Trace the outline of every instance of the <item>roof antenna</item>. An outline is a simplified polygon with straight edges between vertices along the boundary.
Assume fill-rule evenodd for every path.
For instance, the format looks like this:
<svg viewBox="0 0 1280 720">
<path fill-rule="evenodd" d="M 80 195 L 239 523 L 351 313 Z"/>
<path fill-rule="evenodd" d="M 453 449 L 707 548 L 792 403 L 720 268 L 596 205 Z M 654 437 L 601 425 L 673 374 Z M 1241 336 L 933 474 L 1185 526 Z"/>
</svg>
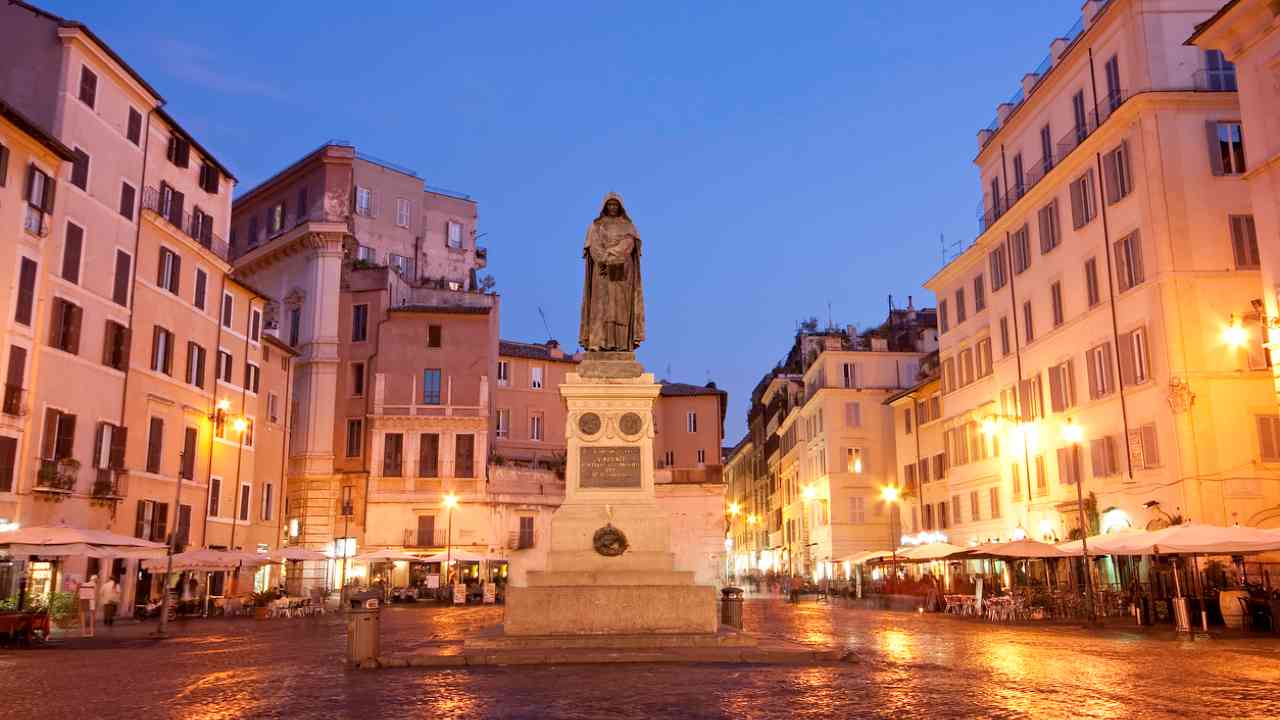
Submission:
<svg viewBox="0 0 1280 720">
<path fill-rule="evenodd" d="M 828 300 L 827 304 L 828 308 L 828 330 L 833 329 L 834 327 L 832 316 L 831 302 Z"/>
<path fill-rule="evenodd" d="M 550 331 L 548 323 L 544 312 L 540 305 L 538 307 L 538 311 L 541 317 L 544 327 L 546 334 L 548 340 L 552 339 L 552 335 Z"/>
</svg>

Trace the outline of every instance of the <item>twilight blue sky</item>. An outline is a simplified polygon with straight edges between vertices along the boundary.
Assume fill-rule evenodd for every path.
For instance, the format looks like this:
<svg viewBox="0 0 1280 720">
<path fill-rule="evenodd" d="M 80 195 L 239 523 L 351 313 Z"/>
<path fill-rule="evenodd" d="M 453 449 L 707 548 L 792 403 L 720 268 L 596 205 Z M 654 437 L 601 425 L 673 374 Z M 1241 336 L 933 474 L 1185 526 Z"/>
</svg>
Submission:
<svg viewBox="0 0 1280 720">
<path fill-rule="evenodd" d="M 730 392 L 726 445 L 741 437 L 750 388 L 784 353 L 799 320 L 811 316 L 864 326 L 883 320 L 889 293 L 902 304 L 941 265 L 940 233 L 950 242 L 973 240 L 978 197 L 975 134 L 1079 15 L 1079 1 L 716 3 L 213 2 L 43 1 L 44 8 L 87 24 L 162 92 L 172 113 L 249 187 L 332 137 L 350 140 L 366 153 L 412 167 L 431 184 L 467 192 L 479 202 L 480 227 L 503 304 L 504 338 L 545 341 L 539 306 L 562 344 L 575 346 L 584 230 L 606 190 L 621 192 L 643 238 L 649 337 L 640 359 L 660 376 L 692 383 L 714 380 Z"/>
</svg>

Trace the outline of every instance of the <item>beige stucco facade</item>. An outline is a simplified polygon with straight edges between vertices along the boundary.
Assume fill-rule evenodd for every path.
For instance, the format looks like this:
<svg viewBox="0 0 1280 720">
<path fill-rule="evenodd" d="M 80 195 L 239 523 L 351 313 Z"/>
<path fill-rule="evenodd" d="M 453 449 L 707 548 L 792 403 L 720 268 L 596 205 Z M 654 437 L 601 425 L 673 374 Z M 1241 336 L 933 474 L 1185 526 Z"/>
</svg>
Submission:
<svg viewBox="0 0 1280 720">
<path fill-rule="evenodd" d="M 1080 476 L 1101 527 L 1158 525 L 1172 516 L 1213 523 L 1275 524 L 1280 490 L 1269 423 L 1276 414 L 1270 375 L 1258 336 L 1240 348 L 1224 345 L 1223 330 L 1258 297 L 1259 271 L 1247 238 L 1233 235 L 1252 210 L 1238 146 L 1240 110 L 1236 93 L 1210 83 L 1203 51 L 1180 44 L 1215 9 L 1201 4 L 1133 1 L 1086 4 L 1083 34 L 1069 42 L 1054 42 L 1051 70 L 1023 81 L 1027 96 L 1018 106 L 1001 106 L 996 127 L 981 132 L 978 164 L 985 193 L 980 236 L 925 284 L 938 295 L 941 338 L 942 429 L 947 489 L 925 487 L 936 518 L 955 544 L 1019 536 L 1064 540 L 1079 524 L 1073 476 Z M 1065 427 L 1080 427 L 1079 462 Z"/>
</svg>

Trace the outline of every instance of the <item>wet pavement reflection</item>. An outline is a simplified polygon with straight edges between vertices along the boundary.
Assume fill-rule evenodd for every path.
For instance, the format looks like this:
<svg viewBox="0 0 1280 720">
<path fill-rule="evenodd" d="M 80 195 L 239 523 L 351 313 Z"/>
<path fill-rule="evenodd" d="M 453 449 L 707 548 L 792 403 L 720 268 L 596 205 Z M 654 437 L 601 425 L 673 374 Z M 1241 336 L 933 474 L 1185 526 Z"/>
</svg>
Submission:
<svg viewBox="0 0 1280 720">
<path fill-rule="evenodd" d="M 808 602 L 797 606 L 773 600 L 750 600 L 743 613 L 747 629 L 810 645 L 848 649 L 849 663 L 808 667 L 709 665 L 518 666 L 434 671 L 422 669 L 348 672 L 339 667 L 346 641 L 339 618 L 180 622 L 179 637 L 159 643 L 143 638 L 138 628 L 118 627 L 115 642 L 101 635 L 93 644 L 31 650 L 0 649 L 0 714 L 7 718 L 116 717 L 235 718 L 424 718 L 477 717 L 650 718 L 879 717 L 1280 718 L 1280 639 L 1258 637 L 1190 642 L 1115 630 L 1099 633 L 1064 627 L 1007 627 L 931 615 L 868 611 Z M 501 610 L 492 607 L 444 608 L 394 607 L 385 612 L 383 650 L 399 652 L 447 645 L 500 620 Z"/>
</svg>

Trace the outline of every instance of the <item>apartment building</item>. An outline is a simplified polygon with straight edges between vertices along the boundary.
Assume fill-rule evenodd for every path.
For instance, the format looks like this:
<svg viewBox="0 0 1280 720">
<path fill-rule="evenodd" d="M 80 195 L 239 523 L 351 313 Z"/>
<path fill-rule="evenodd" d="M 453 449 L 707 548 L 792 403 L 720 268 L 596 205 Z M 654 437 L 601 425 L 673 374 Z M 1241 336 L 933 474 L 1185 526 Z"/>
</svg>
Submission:
<svg viewBox="0 0 1280 720">
<path fill-rule="evenodd" d="M 941 397 L 936 354 L 922 360 L 922 378 L 917 384 L 889 396 L 884 402 L 892 409 L 895 432 L 897 483 L 902 500 L 902 535 L 894 539 L 897 544 L 926 539 L 921 533 L 945 532 L 951 518 L 944 506 L 952 500 L 946 490 L 946 458 L 943 445 Z"/>
<path fill-rule="evenodd" d="M 1223 336 L 1259 296 L 1258 244 L 1245 175 L 1250 163 L 1232 72 L 1219 54 L 1181 44 L 1216 9 L 1197 2 L 1114 1 L 1085 3 L 1080 23 L 1050 45 L 1050 55 L 979 136 L 978 166 L 984 195 L 978 238 L 925 284 L 937 295 L 941 351 L 942 431 L 946 489 L 934 505 L 934 524 L 958 544 L 1015 537 L 1063 539 L 1079 531 L 1075 484 L 1081 482 L 1091 529 L 1157 526 L 1177 516 L 1203 522 L 1257 524 L 1273 514 L 1280 489 L 1272 376 L 1257 332 L 1242 348 L 1224 344 Z"/>
<path fill-rule="evenodd" d="M 163 97 L 86 26 L 16 1 L 0 8 L 0 51 L 7 71 L 0 76 L 0 96 L 71 149 L 72 161 L 59 171 L 38 162 L 27 168 L 23 194 L 29 199 L 24 219 L 32 250 L 16 269 L 24 309 L 19 326 L 26 338 L 27 372 L 12 394 L 28 439 L 15 463 L 15 522 L 26 524 L 66 523 L 164 541 L 176 534 L 179 544 L 264 549 L 278 544 L 283 475 L 284 416 L 292 350 L 262 338 L 262 312 L 270 299 L 232 274 L 226 242 L 235 177 L 163 108 Z M 121 577 L 125 604 L 148 597 L 153 579 L 136 564 L 117 560 L 110 571 Z M 105 571 L 94 558 L 64 564 L 63 571 L 78 575 Z M 10 354 L 11 377 L 18 380 L 16 354 Z"/>
<path fill-rule="evenodd" d="M 329 142 L 242 195 L 234 205 L 229 244 L 239 274 L 279 300 L 264 308 L 264 330 L 297 350 L 287 496 L 288 542 L 347 556 L 371 547 L 444 547 L 429 519 L 444 513 L 445 498 L 453 493 L 465 507 L 479 507 L 493 435 L 488 421 L 492 412 L 491 381 L 497 374 L 499 300 L 475 273 L 486 264 L 486 250 L 475 243 L 476 204 L 469 197 L 427 187 L 414 171 L 362 154 L 349 144 Z M 304 585 L 336 585 L 346 574 L 339 562 L 305 564 Z M 479 532 L 459 531 L 457 545 L 488 545 Z"/>
<path fill-rule="evenodd" d="M 555 340 L 540 344 L 502 340 L 499 347 L 494 425 L 495 433 L 495 460 L 505 463 L 509 461 L 536 467 L 558 468 L 562 473 L 566 442 L 566 409 L 558 389 L 568 373 L 575 372 L 582 356 L 575 354 L 566 354 Z"/>
<path fill-rule="evenodd" d="M 1276 19 L 1280 11 L 1275 3 L 1262 0 L 1231 0 L 1197 27 L 1187 43 L 1205 50 L 1205 81 L 1227 89 L 1238 88 L 1242 137 L 1249 139 L 1243 177 L 1248 188 L 1256 237 L 1264 239 L 1257 245 L 1262 287 L 1258 303 L 1238 315 L 1239 329 L 1232 330 L 1238 341 L 1250 344 L 1261 336 L 1271 343 L 1278 342 L 1277 329 L 1280 324 L 1280 242 L 1280 175 L 1280 122 L 1275 109 L 1280 106 L 1280 88 L 1274 59 L 1280 54 L 1280 31 Z M 1271 364 L 1276 391 L 1280 395 L 1280 363 Z"/>
</svg>

